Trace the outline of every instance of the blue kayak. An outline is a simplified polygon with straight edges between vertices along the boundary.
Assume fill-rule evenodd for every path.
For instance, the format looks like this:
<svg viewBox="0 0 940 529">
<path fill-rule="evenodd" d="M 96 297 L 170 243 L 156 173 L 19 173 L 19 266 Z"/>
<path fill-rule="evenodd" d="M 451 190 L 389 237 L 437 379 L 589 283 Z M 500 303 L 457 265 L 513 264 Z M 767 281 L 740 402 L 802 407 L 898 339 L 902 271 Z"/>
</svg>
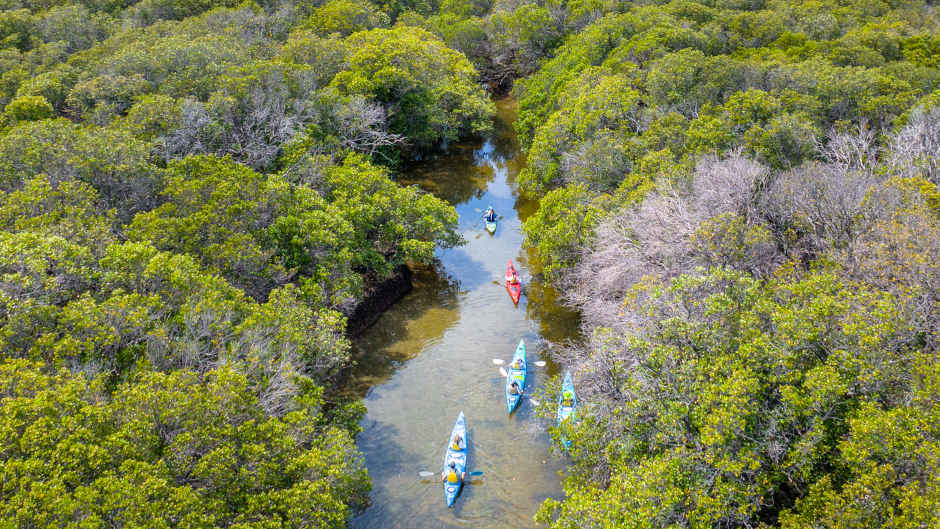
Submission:
<svg viewBox="0 0 940 529">
<path fill-rule="evenodd" d="M 508 412 L 511 414 L 518 405 L 525 387 L 526 373 L 526 348 L 524 340 L 520 340 L 519 344 L 516 349 L 511 362 L 507 371 L 508 373 L 505 390 L 506 394 L 506 401 Z M 513 381 L 517 382 L 520 393 L 516 394 L 511 393 L 511 386 Z"/>
<path fill-rule="evenodd" d="M 447 443 L 447 447 L 445 451 L 442 473 L 445 477 L 443 485 L 445 499 L 448 507 L 452 506 L 462 487 L 463 482 L 462 475 L 467 470 L 469 458 L 468 445 L 469 441 L 464 413 L 461 411 L 458 415 L 457 419 Z M 456 483 L 447 479 L 447 473 L 451 462 L 453 462 L 456 476 Z M 454 450 L 452 446 L 455 436 L 460 437 L 459 450 Z"/>
<path fill-rule="evenodd" d="M 572 378 L 570 372 L 566 371 L 562 384 L 562 390 L 558 397 L 557 422 L 559 425 L 570 418 L 576 413 L 577 407 L 577 398 L 575 392 Z M 562 442 L 567 449 L 571 446 L 571 441 L 566 439 L 562 435 Z M 570 401 L 566 402 L 565 394 L 570 392 Z"/>
</svg>

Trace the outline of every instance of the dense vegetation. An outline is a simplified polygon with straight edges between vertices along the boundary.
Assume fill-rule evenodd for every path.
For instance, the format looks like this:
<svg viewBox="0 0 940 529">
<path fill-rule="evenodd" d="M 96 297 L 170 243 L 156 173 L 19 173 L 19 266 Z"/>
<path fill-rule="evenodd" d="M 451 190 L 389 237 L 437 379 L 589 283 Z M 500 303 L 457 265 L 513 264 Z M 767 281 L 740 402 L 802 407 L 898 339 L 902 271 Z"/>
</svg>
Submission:
<svg viewBox="0 0 940 529">
<path fill-rule="evenodd" d="M 547 501 L 537 517 L 555 528 L 687 527 L 929 527 L 940 517 L 940 362 L 940 157 L 940 21 L 935 7 L 918 2 L 677 2 L 595 5 L 587 22 L 579 6 L 547 6 L 565 36 L 550 58 L 517 85 L 521 112 L 517 126 L 529 160 L 518 181 L 522 192 L 541 201 L 539 211 L 525 223 L 528 244 L 538 248 L 547 278 L 563 289 L 569 302 L 581 310 L 587 341 L 558 351 L 559 360 L 575 369 L 578 387 L 587 404 L 578 426 L 561 433 L 574 441 L 565 499 Z"/>
<path fill-rule="evenodd" d="M 587 341 L 556 352 L 574 370 L 584 406 L 580 422 L 563 433 L 574 442 L 565 499 L 547 501 L 537 518 L 555 528 L 650 527 L 929 527 L 940 517 L 940 161 L 940 18 L 934 5 L 920 1 L 675 0 L 671 2 L 426 0 L 275 2 L 5 0 L 0 5 L 0 408 L 1 526 L 342 527 L 368 491 L 368 479 L 352 442 L 360 409 L 331 400 L 331 379 L 349 360 L 344 320 L 371 289 L 407 262 L 429 262 L 436 248 L 460 244 L 452 207 L 392 180 L 398 164 L 455 139 L 487 130 L 491 109 L 480 81 L 499 91 L 514 87 L 521 108 L 517 128 L 529 162 L 518 181 L 522 193 L 541 202 L 525 226 L 528 244 L 538 249 L 545 274 L 582 313 Z"/>
<path fill-rule="evenodd" d="M 1 527 L 344 527 L 350 514 L 367 501 L 369 478 L 353 442 L 362 406 L 336 398 L 335 375 L 350 359 L 345 317 L 379 284 L 409 262 L 430 263 L 436 248 L 460 244 L 454 208 L 430 195 L 395 183 L 391 173 L 400 161 L 489 127 L 491 107 L 471 62 L 430 33 L 417 28 L 389 28 L 389 15 L 376 5 L 348 2 L 266 5 L 206 2 L 18 2 L 3 2 L 0 23 L 0 415 Z"/>
</svg>

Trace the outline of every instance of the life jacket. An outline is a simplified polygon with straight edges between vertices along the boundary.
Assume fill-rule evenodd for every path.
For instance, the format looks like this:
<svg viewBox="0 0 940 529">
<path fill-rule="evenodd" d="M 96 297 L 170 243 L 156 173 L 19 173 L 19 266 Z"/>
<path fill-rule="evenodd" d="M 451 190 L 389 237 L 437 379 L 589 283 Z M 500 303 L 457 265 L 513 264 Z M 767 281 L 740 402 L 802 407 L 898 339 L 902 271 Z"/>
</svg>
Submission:
<svg viewBox="0 0 940 529">
<path fill-rule="evenodd" d="M 451 483 L 457 483 L 459 480 L 457 474 L 455 470 L 451 469 L 447 476 L 447 481 Z"/>
</svg>

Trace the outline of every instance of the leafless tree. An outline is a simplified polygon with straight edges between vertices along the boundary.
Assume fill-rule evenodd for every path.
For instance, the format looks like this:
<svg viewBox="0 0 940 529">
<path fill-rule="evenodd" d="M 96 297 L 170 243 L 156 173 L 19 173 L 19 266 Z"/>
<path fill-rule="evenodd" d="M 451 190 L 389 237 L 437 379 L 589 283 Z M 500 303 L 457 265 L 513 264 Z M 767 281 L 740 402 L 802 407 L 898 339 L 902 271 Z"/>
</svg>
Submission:
<svg viewBox="0 0 940 529">
<path fill-rule="evenodd" d="M 234 158 L 256 169 L 264 168 L 274 161 L 283 143 L 290 139 L 296 132 L 299 124 L 303 119 L 303 114 L 295 111 L 302 109 L 289 109 L 290 102 L 286 86 L 281 83 L 261 85 L 253 88 L 250 95 L 247 108 L 231 113 L 223 114 L 230 136 L 222 140 L 225 154 L 232 154 Z"/>
<path fill-rule="evenodd" d="M 223 91 L 217 92 L 205 103 L 193 100 L 185 100 L 181 107 L 181 125 L 164 140 L 166 160 L 180 158 L 190 154 L 211 152 L 222 155 L 230 155 L 235 159 L 256 169 L 268 168 L 279 154 L 283 146 L 316 116 L 309 99 L 317 87 L 313 74 L 298 74 L 291 81 L 297 85 L 291 92 L 284 71 L 275 69 L 259 76 L 245 97 L 230 96 Z"/>
<path fill-rule="evenodd" d="M 777 176 L 770 187 L 763 202 L 763 209 L 784 251 L 791 257 L 805 262 L 815 258 L 832 248 L 844 248 L 852 242 L 876 214 L 870 210 L 871 204 L 865 200 L 871 186 L 878 182 L 878 177 L 871 172 L 849 170 L 840 166 L 809 163 Z"/>
<path fill-rule="evenodd" d="M 736 153 L 722 159 L 710 157 L 699 163 L 691 181 L 683 185 L 662 187 L 637 206 L 617 212 L 596 228 L 596 243 L 589 248 L 570 277 L 569 301 L 580 308 L 591 325 L 622 328 L 630 320 L 620 307 L 628 291 L 645 277 L 668 279 L 708 263 L 695 244 L 696 233 L 705 221 L 727 214 L 739 217 L 745 225 L 761 224 L 760 190 L 765 187 L 769 174 L 767 168 Z M 771 268 L 778 258 L 765 244 L 748 248 L 741 268 L 765 270 Z"/>
<path fill-rule="evenodd" d="M 403 145 L 408 139 L 404 136 L 390 132 L 387 128 L 388 111 L 380 105 L 372 103 L 360 96 L 353 96 L 348 103 L 336 109 L 334 119 L 339 134 L 345 147 L 355 151 L 373 155 L 381 148 Z"/>
<path fill-rule="evenodd" d="M 770 171 L 759 163 L 744 156 L 739 152 L 734 152 L 723 158 L 707 157 L 698 163 L 691 184 L 691 194 L 689 198 L 696 211 L 696 218 L 702 220 L 724 213 L 737 213 L 749 223 L 757 222 L 761 216 L 760 205 L 760 197 L 770 178 Z"/>
<path fill-rule="evenodd" d="M 907 124 L 896 134 L 891 138 L 887 163 L 889 167 L 899 175 L 907 177 L 920 175 L 936 185 L 940 185 L 940 106 L 934 106 L 928 110 L 923 108 L 916 109 L 912 112 Z"/>
<path fill-rule="evenodd" d="M 860 235 L 846 247 L 836 251 L 834 255 L 843 265 L 849 276 L 864 284 L 872 285 L 881 290 L 895 292 L 898 300 L 904 300 L 907 306 L 898 308 L 906 314 L 906 320 L 917 323 L 912 327 L 927 341 L 928 350 L 937 351 L 940 347 L 938 340 L 940 336 L 940 222 L 927 200 L 916 188 L 906 188 L 897 181 L 889 181 L 873 187 L 866 200 L 875 214 Z"/>
<path fill-rule="evenodd" d="M 194 99 L 188 98 L 181 103 L 181 111 L 180 126 L 169 133 L 163 142 L 165 146 L 163 154 L 166 162 L 182 157 L 188 154 L 201 154 L 209 151 L 209 146 L 204 143 L 202 133 L 211 123 L 212 119 L 204 104 Z"/>
<path fill-rule="evenodd" d="M 859 125 L 858 130 L 855 134 L 831 130 L 825 143 L 817 142 L 817 150 L 827 162 L 848 171 L 859 171 L 872 172 L 878 163 L 879 148 L 875 129 L 869 127 L 867 121 L 863 119 Z"/>
</svg>

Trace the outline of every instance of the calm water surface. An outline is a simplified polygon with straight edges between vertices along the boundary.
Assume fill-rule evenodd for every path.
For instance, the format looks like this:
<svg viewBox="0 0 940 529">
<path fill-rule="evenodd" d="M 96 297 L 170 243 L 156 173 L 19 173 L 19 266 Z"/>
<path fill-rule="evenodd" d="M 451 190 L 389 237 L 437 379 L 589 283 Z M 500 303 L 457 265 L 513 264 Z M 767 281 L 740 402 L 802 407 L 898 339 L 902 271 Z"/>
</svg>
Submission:
<svg viewBox="0 0 940 529">
<path fill-rule="evenodd" d="M 535 208 L 516 196 L 514 180 L 524 162 L 510 124 L 515 117 L 515 101 L 507 99 L 497 102 L 498 116 L 495 132 L 482 143 L 452 145 L 447 154 L 421 162 L 407 172 L 405 184 L 415 183 L 453 204 L 460 215 L 460 228 L 468 243 L 460 248 L 439 252 L 440 265 L 416 273 L 414 290 L 390 310 L 353 345 L 359 366 L 354 370 L 351 388 L 363 395 L 368 411 L 361 424 L 364 429 L 357 439 L 372 480 L 371 506 L 350 524 L 358 529 L 468 527 L 502 529 L 536 527 L 532 517 L 544 499 L 561 496 L 560 475 L 564 460 L 550 452 L 544 423 L 535 418 L 531 403 L 524 400 L 511 417 L 506 414 L 503 379 L 491 359 L 510 359 L 520 337 L 527 341 L 530 362 L 540 359 L 545 339 L 558 342 L 575 336 L 578 326 L 577 316 L 557 305 L 555 291 L 532 280 L 531 257 L 522 247 L 521 223 Z M 470 467 L 485 472 L 464 488 L 453 509 L 446 508 L 439 478 L 420 479 L 418 471 L 440 472 L 444 447 L 457 415 L 463 409 L 471 432 Z M 523 295 L 518 306 L 513 305 L 503 283 L 507 259 L 512 259 L 524 280 Z M 485 231 L 480 214 L 490 204 L 503 216 L 494 236 Z M 527 393 L 555 373 L 556 365 L 530 368 Z"/>
</svg>

